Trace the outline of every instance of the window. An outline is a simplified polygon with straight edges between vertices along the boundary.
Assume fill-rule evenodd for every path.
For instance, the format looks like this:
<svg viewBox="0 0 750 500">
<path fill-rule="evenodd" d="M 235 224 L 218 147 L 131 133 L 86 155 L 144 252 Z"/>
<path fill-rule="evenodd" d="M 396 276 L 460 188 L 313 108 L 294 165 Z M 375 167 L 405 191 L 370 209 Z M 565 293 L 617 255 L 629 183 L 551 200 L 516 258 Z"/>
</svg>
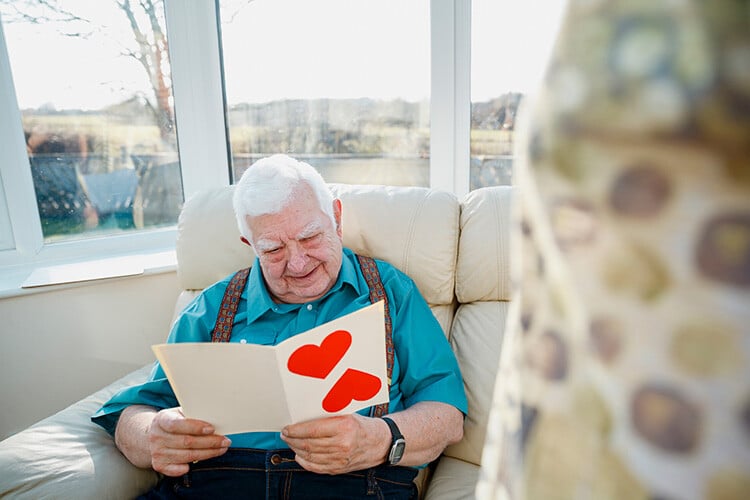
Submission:
<svg viewBox="0 0 750 500">
<path fill-rule="evenodd" d="M 134 2 L 109 0 L 100 2 L 69 1 L 63 2 L 0 2 L 0 12 L 17 101 L 20 109 L 25 145 L 41 230 L 46 243 L 175 224 L 183 200 L 168 56 L 163 2 Z"/>
<path fill-rule="evenodd" d="M 14 241 L 13 240 L 10 221 L 8 215 L 8 211 L 3 188 L 2 178 L 0 175 L 0 251 L 12 249 Z"/>
<path fill-rule="evenodd" d="M 283 151 L 309 160 L 332 182 L 426 185 L 464 195 L 470 188 L 508 181 L 495 173 L 507 174 L 512 134 L 502 132 L 511 105 L 496 106 L 507 93 L 525 94 L 514 80 L 543 59 L 533 41 L 552 38 L 558 10 L 545 4 L 545 11 L 517 10 L 525 4 L 518 0 L 198 0 L 188 3 L 183 0 L 0 0 L 0 291 L 13 289 L 6 276 L 24 273 L 43 262 L 92 259 L 132 253 L 157 253 L 174 248 L 174 224 L 181 201 L 199 190 L 228 185 L 258 156 Z M 147 44 L 139 46 L 125 9 L 129 5 Z M 502 120 L 488 118 L 487 104 L 507 110 Z M 154 9 L 152 19 L 143 8 Z"/>
<path fill-rule="evenodd" d="M 256 159 L 273 153 L 284 152 L 305 160 L 317 168 L 328 182 L 429 186 L 430 120 L 430 1 L 374 0 L 257 0 L 221 3 L 221 29 L 228 121 L 233 173 L 235 180 Z"/>
<path fill-rule="evenodd" d="M 523 99 L 539 83 L 552 43 L 557 32 L 557 26 L 565 1 L 545 2 L 543 6 L 521 0 L 472 0 L 471 95 L 470 189 L 493 185 L 510 184 L 512 175 L 515 122 L 517 110 Z"/>
</svg>

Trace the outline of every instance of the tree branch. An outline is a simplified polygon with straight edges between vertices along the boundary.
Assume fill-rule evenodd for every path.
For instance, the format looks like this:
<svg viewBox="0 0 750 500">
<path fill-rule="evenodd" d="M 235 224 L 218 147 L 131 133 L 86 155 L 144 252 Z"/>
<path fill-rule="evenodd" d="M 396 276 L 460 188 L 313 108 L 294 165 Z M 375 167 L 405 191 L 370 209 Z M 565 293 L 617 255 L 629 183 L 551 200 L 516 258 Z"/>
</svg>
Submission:
<svg viewBox="0 0 750 500">
<path fill-rule="evenodd" d="M 88 19 L 79 16 L 60 6 L 57 0 L 25 0 L 22 2 L 11 0 L 0 0 L 0 4 L 8 7 L 6 14 L 12 11 L 12 15 L 8 15 L 2 20 L 8 24 L 20 22 L 39 25 L 44 24 L 80 23 L 90 27 L 91 23 Z M 90 29 L 87 33 L 83 30 L 73 31 L 58 30 L 62 35 L 72 37 L 81 37 L 85 38 L 91 35 L 94 29 Z"/>
</svg>

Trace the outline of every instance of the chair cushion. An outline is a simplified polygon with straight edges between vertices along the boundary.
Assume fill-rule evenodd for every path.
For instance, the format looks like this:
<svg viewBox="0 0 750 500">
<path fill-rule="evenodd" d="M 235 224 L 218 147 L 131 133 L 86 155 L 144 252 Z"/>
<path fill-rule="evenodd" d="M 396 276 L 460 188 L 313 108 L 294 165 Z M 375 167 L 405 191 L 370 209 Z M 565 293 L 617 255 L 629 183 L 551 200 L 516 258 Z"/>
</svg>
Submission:
<svg viewBox="0 0 750 500">
<path fill-rule="evenodd" d="M 494 300 L 511 300 L 511 280 L 509 263 L 512 186 L 495 186 L 474 190 L 465 197 L 461 204 L 460 230 L 461 234 L 458 249 L 458 259 L 456 269 L 456 295 L 460 303 Z"/>
<path fill-rule="evenodd" d="M 460 208 L 457 198 L 451 193 L 418 187 L 401 187 L 341 185 L 331 185 L 334 195 L 342 199 L 344 244 L 358 253 L 388 261 L 413 279 L 429 304 L 434 305 L 447 305 L 452 303 L 454 295 L 455 267 L 459 231 L 458 226 Z"/>
<path fill-rule="evenodd" d="M 477 482 L 480 470 L 480 466 L 445 456 L 440 459 L 427 487 L 424 500 L 473 500 L 475 497 L 475 486 Z"/>
<path fill-rule="evenodd" d="M 451 330 L 451 344 L 460 366 L 468 402 L 468 412 L 464 424 L 464 437 L 459 443 L 450 446 L 444 451 L 444 455 L 480 465 L 489 411 L 491 407 L 504 330 L 510 302 L 498 301 L 488 301 L 463 304 L 458 308 Z"/>
<path fill-rule="evenodd" d="M 232 205 L 233 186 L 200 191 L 186 201 L 178 221 L 178 234 L 176 244 L 176 253 L 178 264 L 178 279 L 183 290 L 201 290 L 240 269 L 250 266 L 253 262 L 254 254 L 251 248 L 240 241 L 240 235 Z"/>
</svg>

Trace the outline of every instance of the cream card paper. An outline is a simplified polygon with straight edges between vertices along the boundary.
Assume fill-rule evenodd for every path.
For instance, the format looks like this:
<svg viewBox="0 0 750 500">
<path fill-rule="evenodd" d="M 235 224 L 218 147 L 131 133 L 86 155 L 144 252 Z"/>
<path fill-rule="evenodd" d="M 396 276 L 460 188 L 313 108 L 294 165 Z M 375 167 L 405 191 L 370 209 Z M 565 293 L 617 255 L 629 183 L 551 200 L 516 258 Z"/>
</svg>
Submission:
<svg viewBox="0 0 750 500">
<path fill-rule="evenodd" d="M 185 415 L 212 423 L 220 435 L 257 431 L 279 431 L 287 424 L 328 416 L 348 414 L 389 400 L 385 354 L 384 305 L 381 301 L 290 338 L 275 346 L 234 343 L 194 343 L 160 344 L 152 347 L 167 376 Z"/>
</svg>

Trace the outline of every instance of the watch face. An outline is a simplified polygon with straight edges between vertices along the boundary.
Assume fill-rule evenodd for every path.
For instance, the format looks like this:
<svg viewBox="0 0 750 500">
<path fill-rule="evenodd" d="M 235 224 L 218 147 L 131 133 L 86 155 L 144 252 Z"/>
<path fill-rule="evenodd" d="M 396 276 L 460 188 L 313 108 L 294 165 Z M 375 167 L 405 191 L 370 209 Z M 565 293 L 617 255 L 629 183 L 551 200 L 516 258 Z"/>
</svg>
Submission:
<svg viewBox="0 0 750 500">
<path fill-rule="evenodd" d="M 389 457 L 389 464 L 393 465 L 397 464 L 401 459 L 403 455 L 405 448 L 406 444 L 404 438 L 399 438 L 393 445 L 390 452 Z"/>
</svg>

